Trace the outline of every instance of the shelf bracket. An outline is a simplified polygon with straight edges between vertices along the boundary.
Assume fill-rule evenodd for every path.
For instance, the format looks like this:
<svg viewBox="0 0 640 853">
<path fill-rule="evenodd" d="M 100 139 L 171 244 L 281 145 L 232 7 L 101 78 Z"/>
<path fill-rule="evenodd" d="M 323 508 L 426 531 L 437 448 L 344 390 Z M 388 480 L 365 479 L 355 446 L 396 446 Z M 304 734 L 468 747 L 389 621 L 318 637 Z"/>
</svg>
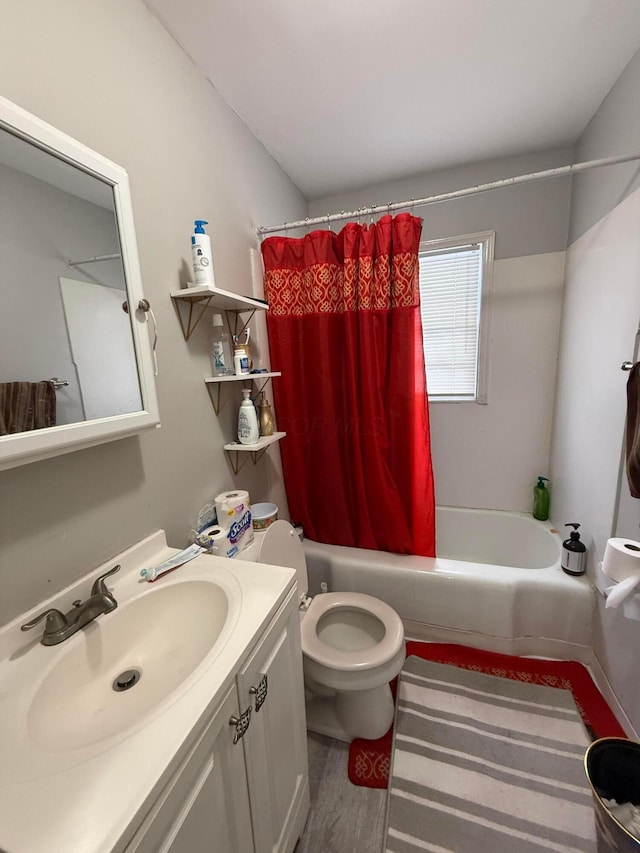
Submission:
<svg viewBox="0 0 640 853">
<path fill-rule="evenodd" d="M 261 450 L 242 453 L 235 451 L 226 450 L 234 474 L 237 475 L 244 466 L 250 457 L 254 466 L 260 460 L 266 451 L 266 448 L 259 449 Z M 240 460 L 242 456 L 242 462 Z"/>
<path fill-rule="evenodd" d="M 264 390 L 270 381 L 271 377 L 266 378 L 262 383 L 258 388 L 257 386 L 255 396 L 252 395 L 252 399 L 256 399 Z M 259 376 L 259 374 L 253 374 L 254 382 Z M 256 381 L 256 386 L 258 384 Z"/>
<path fill-rule="evenodd" d="M 181 300 L 175 300 L 175 305 L 181 325 L 185 341 L 189 340 L 193 332 L 201 320 L 214 295 L 200 298 L 194 297 L 188 300 L 189 309 L 186 322 L 179 303 Z M 194 308 L 196 303 L 200 309 L 194 318 Z"/>
<path fill-rule="evenodd" d="M 226 396 L 222 401 L 222 406 L 221 403 L 221 387 L 222 383 L 207 383 L 206 386 L 216 415 L 219 414 L 226 401 Z"/>
<path fill-rule="evenodd" d="M 256 309 L 251 310 L 246 320 L 241 320 L 240 314 L 245 313 L 238 310 L 232 311 L 228 308 L 225 312 L 228 326 L 231 332 L 232 336 L 240 337 L 252 319 L 255 314 Z M 230 313 L 234 315 L 233 329 L 229 317 Z M 240 323 L 240 329 L 238 327 Z"/>
</svg>

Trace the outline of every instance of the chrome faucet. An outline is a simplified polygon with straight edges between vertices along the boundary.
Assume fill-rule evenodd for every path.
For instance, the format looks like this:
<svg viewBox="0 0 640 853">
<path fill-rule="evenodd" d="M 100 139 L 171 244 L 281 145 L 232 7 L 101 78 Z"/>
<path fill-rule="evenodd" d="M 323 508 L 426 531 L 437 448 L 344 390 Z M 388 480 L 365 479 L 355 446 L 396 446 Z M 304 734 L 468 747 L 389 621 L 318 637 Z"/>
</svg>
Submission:
<svg viewBox="0 0 640 853">
<path fill-rule="evenodd" d="M 120 570 L 120 565 L 117 565 L 103 575 L 97 578 L 92 587 L 90 596 L 84 603 L 79 600 L 73 603 L 72 609 L 65 614 L 54 608 L 48 609 L 20 627 L 22 631 L 28 631 L 46 618 L 44 631 L 41 640 L 42 644 L 48 646 L 58 644 L 67 639 L 100 615 L 114 610 L 117 606 L 117 602 L 105 584 L 105 579 Z"/>
</svg>

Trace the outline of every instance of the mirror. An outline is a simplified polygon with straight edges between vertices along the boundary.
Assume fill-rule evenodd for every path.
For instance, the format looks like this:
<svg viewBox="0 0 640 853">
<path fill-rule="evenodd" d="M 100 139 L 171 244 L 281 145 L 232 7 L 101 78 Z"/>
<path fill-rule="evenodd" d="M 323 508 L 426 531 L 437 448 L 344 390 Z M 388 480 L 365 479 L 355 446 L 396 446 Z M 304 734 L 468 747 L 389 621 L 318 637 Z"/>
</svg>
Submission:
<svg viewBox="0 0 640 853">
<path fill-rule="evenodd" d="M 0 469 L 122 437 L 159 423 L 152 364 L 142 292 L 128 179 L 124 170 L 0 96 Z"/>
</svg>

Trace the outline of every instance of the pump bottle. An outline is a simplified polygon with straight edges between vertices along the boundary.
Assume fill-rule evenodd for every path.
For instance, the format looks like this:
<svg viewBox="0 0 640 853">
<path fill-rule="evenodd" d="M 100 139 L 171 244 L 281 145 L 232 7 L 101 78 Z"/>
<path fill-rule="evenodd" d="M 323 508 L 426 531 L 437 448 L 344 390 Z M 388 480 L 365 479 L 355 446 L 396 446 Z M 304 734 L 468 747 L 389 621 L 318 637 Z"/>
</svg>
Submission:
<svg viewBox="0 0 640 853">
<path fill-rule="evenodd" d="M 264 394 L 262 394 L 259 406 L 259 418 L 260 434 L 263 436 L 270 436 L 274 434 L 274 423 L 273 416 L 269 402 L 265 399 Z"/>
<path fill-rule="evenodd" d="M 244 398 L 239 409 L 238 422 L 238 440 L 244 445 L 255 444 L 259 438 L 259 431 L 258 420 L 255 407 L 250 397 L 251 392 L 250 389 L 243 389 L 243 394 Z"/>
<path fill-rule="evenodd" d="M 195 229 L 191 239 L 194 274 L 195 285 L 205 285 L 211 287 L 215 286 L 212 255 L 210 238 L 205 232 L 203 226 L 209 223 L 203 220 L 194 221 Z"/>
<path fill-rule="evenodd" d="M 539 520 L 547 520 L 549 516 L 550 494 L 543 481 L 549 481 L 547 477 L 538 476 L 538 482 L 533 491 L 534 496 L 533 507 L 533 517 Z"/>
<path fill-rule="evenodd" d="M 562 552 L 561 563 L 563 571 L 568 574 L 574 576 L 579 576 L 584 574 L 586 569 L 586 547 L 580 539 L 580 534 L 577 532 L 580 525 L 579 523 L 569 523 L 564 526 L 575 528 L 570 534 L 570 538 L 564 541 L 562 545 Z"/>
</svg>

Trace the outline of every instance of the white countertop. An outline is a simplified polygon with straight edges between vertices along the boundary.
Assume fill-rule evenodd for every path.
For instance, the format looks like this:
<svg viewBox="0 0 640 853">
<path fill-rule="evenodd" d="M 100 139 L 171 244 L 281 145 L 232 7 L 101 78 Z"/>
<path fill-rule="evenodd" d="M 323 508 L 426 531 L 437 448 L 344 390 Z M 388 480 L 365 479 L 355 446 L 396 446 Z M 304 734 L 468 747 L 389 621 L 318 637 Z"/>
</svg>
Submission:
<svg viewBox="0 0 640 853">
<path fill-rule="evenodd" d="M 0 631 L 0 849 L 6 853 L 120 853 L 135 828 L 136 814 L 141 818 L 176 769 L 182 757 L 234 679 L 238 666 L 295 583 L 295 573 L 289 569 L 204 555 L 149 584 L 139 578 L 140 568 L 156 565 L 177 551 L 167 547 L 162 530 L 110 560 L 67 590 L 42 603 Z M 189 580 L 213 579 L 239 601 L 239 609 L 232 616 L 234 623 L 217 645 L 213 661 L 207 657 L 179 688 L 137 724 L 101 742 L 76 750 L 47 750 L 35 743 L 28 730 L 28 708 L 42 677 L 69 645 L 84 643 L 86 630 L 99 631 L 101 620 L 108 620 L 111 614 L 105 614 L 58 646 L 46 647 L 40 644 L 40 626 L 27 634 L 20 632 L 20 625 L 51 605 L 66 611 L 75 598 L 87 598 L 93 579 L 119 562 L 122 570 L 106 581 L 120 605 L 160 585 L 169 586 Z"/>
</svg>

